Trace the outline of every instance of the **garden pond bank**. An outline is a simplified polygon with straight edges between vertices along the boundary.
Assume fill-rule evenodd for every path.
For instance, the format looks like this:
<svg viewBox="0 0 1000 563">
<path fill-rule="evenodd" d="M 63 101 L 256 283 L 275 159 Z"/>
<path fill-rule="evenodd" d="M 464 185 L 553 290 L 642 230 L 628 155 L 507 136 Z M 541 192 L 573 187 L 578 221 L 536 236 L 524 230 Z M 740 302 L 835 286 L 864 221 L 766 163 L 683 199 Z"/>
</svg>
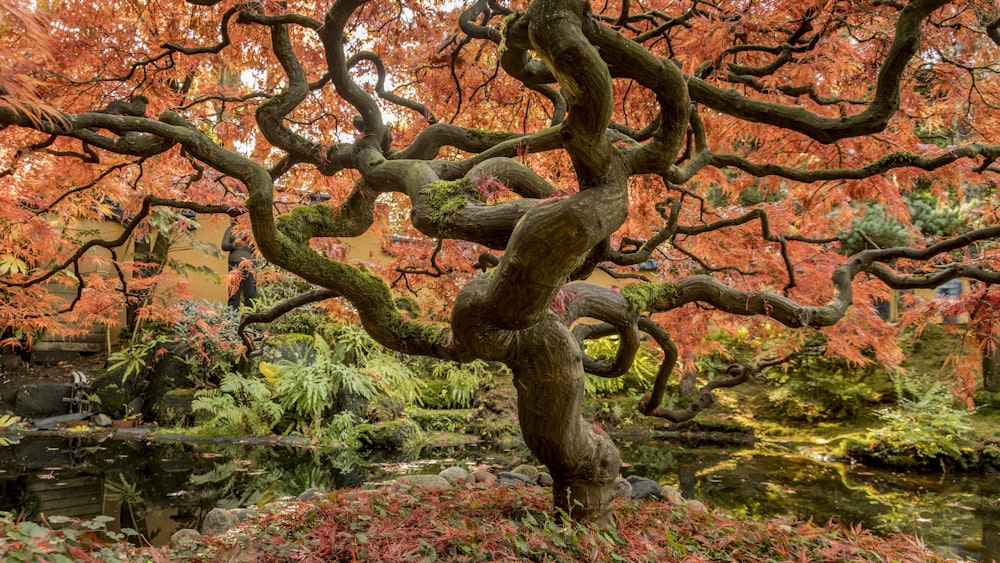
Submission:
<svg viewBox="0 0 1000 563">
<path fill-rule="evenodd" d="M 368 487 L 407 475 L 436 473 L 451 466 L 500 472 L 534 460 L 523 446 L 498 450 L 477 446 L 425 447 L 418 451 L 371 454 L 360 458 L 355 452 L 319 448 L 304 441 L 257 440 L 257 446 L 248 443 L 227 445 L 154 440 L 135 431 L 128 440 L 39 433 L 5 438 L 14 442 L 0 449 L 0 510 L 88 518 L 110 515 L 109 528 L 134 528 L 154 544 L 164 544 L 178 528 L 200 528 L 211 509 L 258 506 L 311 489 L 327 490 Z M 675 487 L 685 498 L 695 499 L 739 517 L 762 518 L 785 515 L 822 524 L 832 519 L 846 525 L 860 524 L 879 533 L 903 532 L 917 535 L 934 550 L 947 556 L 988 560 L 1000 556 L 1000 480 L 997 476 L 901 474 L 819 459 L 798 445 L 762 442 L 755 448 L 687 448 L 662 440 L 619 437 L 625 463 L 622 475 L 637 475 Z"/>
</svg>

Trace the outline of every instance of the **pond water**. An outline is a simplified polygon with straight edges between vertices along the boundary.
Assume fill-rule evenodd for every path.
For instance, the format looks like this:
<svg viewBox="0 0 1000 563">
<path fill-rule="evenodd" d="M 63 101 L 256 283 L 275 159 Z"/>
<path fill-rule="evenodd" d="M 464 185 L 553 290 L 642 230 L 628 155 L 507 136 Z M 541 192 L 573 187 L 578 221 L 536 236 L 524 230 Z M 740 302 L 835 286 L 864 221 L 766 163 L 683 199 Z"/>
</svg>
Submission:
<svg viewBox="0 0 1000 563">
<path fill-rule="evenodd" d="M 165 543 L 172 532 L 182 527 L 199 528 L 206 512 L 217 506 L 232 508 L 264 503 L 274 497 L 296 495 L 312 487 L 328 489 L 360 486 L 406 474 L 435 472 L 455 464 L 505 470 L 523 462 L 535 462 L 525 449 L 496 451 L 480 448 L 428 448 L 391 458 L 361 459 L 349 453 L 283 446 L 227 446 L 166 442 L 69 439 L 54 437 L 30 437 L 0 448 L 0 510 L 50 516 L 58 514 L 87 519 L 100 515 L 116 517 L 108 528 L 134 527 L 155 545 Z M 635 474 L 673 485 L 687 498 L 694 498 L 737 515 L 753 517 L 789 515 L 822 523 L 834 518 L 845 524 L 860 523 L 883 534 L 899 531 L 918 535 L 932 548 L 946 555 L 987 561 L 1000 556 L 1000 479 L 994 476 L 906 475 L 817 460 L 793 446 L 767 445 L 753 449 L 683 448 L 664 442 L 619 440 L 626 464 L 623 475 Z"/>
</svg>

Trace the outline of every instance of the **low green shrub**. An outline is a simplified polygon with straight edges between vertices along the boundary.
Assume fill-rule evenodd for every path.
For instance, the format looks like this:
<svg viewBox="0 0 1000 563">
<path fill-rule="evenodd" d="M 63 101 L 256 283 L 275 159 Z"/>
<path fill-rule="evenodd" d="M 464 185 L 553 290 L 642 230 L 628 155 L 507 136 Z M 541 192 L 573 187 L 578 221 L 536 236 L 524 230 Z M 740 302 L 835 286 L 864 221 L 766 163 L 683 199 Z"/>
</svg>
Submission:
<svg viewBox="0 0 1000 563">
<path fill-rule="evenodd" d="M 767 382 L 777 387 L 768 393 L 767 398 L 770 415 L 780 420 L 810 422 L 851 419 L 869 411 L 884 400 L 885 376 L 884 371 L 876 365 L 856 366 L 840 358 L 814 354 L 797 356 L 783 369 L 769 370 L 765 376 Z"/>
<path fill-rule="evenodd" d="M 947 469 L 953 467 L 964 469 L 975 469 L 980 463 L 979 455 L 965 442 L 974 429 L 969 420 L 974 411 L 956 405 L 948 388 L 940 384 L 933 384 L 922 388 L 898 375 L 896 380 L 899 403 L 894 407 L 877 410 L 876 414 L 883 422 L 882 426 L 867 433 L 863 438 L 852 441 L 845 446 L 849 455 L 865 459 L 870 463 L 901 469 Z"/>
<path fill-rule="evenodd" d="M 459 433 L 467 432 L 470 425 L 470 419 L 475 411 L 471 409 L 459 409 L 455 410 L 437 409 L 427 409 L 410 407 L 405 410 L 407 417 L 415 422 L 425 431 Z"/>
<path fill-rule="evenodd" d="M 973 431 L 969 419 L 973 411 L 956 406 L 948 387 L 935 383 L 922 392 L 917 400 L 909 398 L 907 392 L 900 391 L 901 399 L 896 407 L 878 410 L 876 414 L 884 422 L 883 426 L 872 432 L 872 437 L 889 449 L 900 451 L 909 450 L 922 457 L 933 457 L 943 454 L 961 455 L 961 442 Z"/>
</svg>

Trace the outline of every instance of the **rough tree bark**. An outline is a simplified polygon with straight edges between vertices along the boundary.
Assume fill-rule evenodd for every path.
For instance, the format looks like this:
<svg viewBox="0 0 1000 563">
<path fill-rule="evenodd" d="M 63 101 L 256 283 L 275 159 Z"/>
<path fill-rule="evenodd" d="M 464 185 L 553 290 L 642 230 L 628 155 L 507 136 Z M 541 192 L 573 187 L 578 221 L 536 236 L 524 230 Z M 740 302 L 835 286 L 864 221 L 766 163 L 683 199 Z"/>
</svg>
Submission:
<svg viewBox="0 0 1000 563">
<path fill-rule="evenodd" d="M 982 360 L 983 387 L 987 391 L 992 392 L 996 392 L 1000 391 L 1000 354 L 998 354 L 997 343 L 994 342 L 983 351 Z"/>
</svg>

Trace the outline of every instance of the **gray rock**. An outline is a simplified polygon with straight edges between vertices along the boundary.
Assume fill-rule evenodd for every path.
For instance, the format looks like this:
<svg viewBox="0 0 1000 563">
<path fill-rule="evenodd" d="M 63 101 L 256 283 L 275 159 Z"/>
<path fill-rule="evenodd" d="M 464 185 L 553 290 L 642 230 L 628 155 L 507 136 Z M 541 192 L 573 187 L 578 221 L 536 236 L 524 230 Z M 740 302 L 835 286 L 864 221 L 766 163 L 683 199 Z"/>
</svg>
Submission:
<svg viewBox="0 0 1000 563">
<path fill-rule="evenodd" d="M 282 511 L 283 507 L 282 503 L 278 502 L 270 502 L 261 507 L 260 510 L 262 512 L 272 514 L 276 514 Z"/>
<path fill-rule="evenodd" d="M 543 487 L 553 487 L 554 483 L 553 479 L 550 474 L 544 472 L 540 472 L 536 482 Z"/>
<path fill-rule="evenodd" d="M 391 450 L 406 449 L 420 443 L 422 439 L 422 432 L 419 427 L 413 420 L 401 419 L 372 425 L 368 431 L 362 434 L 361 439 L 366 449 L 383 450 Z"/>
<path fill-rule="evenodd" d="M 54 365 L 61 362 L 74 360 L 80 358 L 81 354 L 75 351 L 55 350 L 42 350 L 41 347 L 36 345 L 29 353 L 29 359 L 31 363 L 45 365 Z"/>
<path fill-rule="evenodd" d="M 675 487 L 668 485 L 661 485 L 660 497 L 673 504 L 683 504 L 685 501 Z"/>
<path fill-rule="evenodd" d="M 694 512 L 707 512 L 707 508 L 701 501 L 691 499 L 686 502 L 687 506 Z"/>
<path fill-rule="evenodd" d="M 451 484 L 456 486 L 463 485 L 473 482 L 472 475 L 464 468 L 455 466 L 447 468 L 441 471 L 439 475 L 445 479 Z"/>
<path fill-rule="evenodd" d="M 497 481 L 497 477 L 488 470 L 478 470 L 473 473 L 473 477 L 476 483 L 483 484 L 487 486 L 491 486 L 495 485 Z"/>
<path fill-rule="evenodd" d="M 320 489 L 316 488 L 310 488 L 302 493 L 297 497 L 299 501 L 306 501 L 316 499 L 324 499 L 329 497 L 329 493 Z"/>
<path fill-rule="evenodd" d="M 538 468 L 532 465 L 523 464 L 516 467 L 511 471 L 514 473 L 518 473 L 526 476 L 530 478 L 533 483 L 536 480 L 540 472 L 539 472 Z"/>
<path fill-rule="evenodd" d="M 613 486 L 613 492 L 612 494 L 613 498 L 630 498 L 632 491 L 632 485 L 625 479 L 620 477 L 615 479 Z"/>
<path fill-rule="evenodd" d="M 658 498 L 661 494 L 661 486 L 658 482 L 637 476 L 633 475 L 626 479 L 632 485 L 631 498 L 634 499 Z"/>
<path fill-rule="evenodd" d="M 35 383 L 22 386 L 16 392 L 14 404 L 14 415 L 25 418 L 38 418 L 62 415 L 70 412 L 70 404 L 62 399 L 72 397 L 72 386 L 67 384 L 45 383 Z"/>
<path fill-rule="evenodd" d="M 148 410 L 153 419 L 161 426 L 168 427 L 181 427 L 188 426 L 195 418 L 195 414 L 191 406 L 195 395 L 195 390 L 188 388 L 177 388 L 165 392 L 148 406 Z"/>
<path fill-rule="evenodd" d="M 113 420 L 107 415 L 102 413 L 97 415 L 93 417 L 91 421 L 95 426 L 102 427 L 111 427 Z"/>
<path fill-rule="evenodd" d="M 513 472 L 500 472 L 497 476 L 500 485 L 525 485 L 534 484 L 534 479 L 521 473 Z"/>
<path fill-rule="evenodd" d="M 249 519 L 256 519 L 259 515 L 258 510 L 254 509 L 246 508 L 240 508 L 230 511 L 235 517 L 237 522 L 243 522 Z"/>
<path fill-rule="evenodd" d="M 237 522 L 236 515 L 227 510 L 219 508 L 214 508 L 206 515 L 202 525 L 202 533 L 206 535 L 213 535 L 222 533 L 227 531 L 233 527 Z"/>
<path fill-rule="evenodd" d="M 13 370 L 18 369 L 23 363 L 23 361 L 19 355 L 11 353 L 0 353 L 0 369 Z"/>
<path fill-rule="evenodd" d="M 126 405 L 125 414 L 127 416 L 140 413 L 142 412 L 145 401 L 142 395 L 134 398 Z"/>
<path fill-rule="evenodd" d="M 180 549 L 193 546 L 197 544 L 201 538 L 201 534 L 196 530 L 188 528 L 184 528 L 177 531 L 172 534 L 169 540 L 169 546 L 174 549 Z"/>
<path fill-rule="evenodd" d="M 402 477 L 397 481 L 407 486 L 429 489 L 452 489 L 451 485 L 445 478 L 438 475 L 412 475 Z"/>
</svg>

